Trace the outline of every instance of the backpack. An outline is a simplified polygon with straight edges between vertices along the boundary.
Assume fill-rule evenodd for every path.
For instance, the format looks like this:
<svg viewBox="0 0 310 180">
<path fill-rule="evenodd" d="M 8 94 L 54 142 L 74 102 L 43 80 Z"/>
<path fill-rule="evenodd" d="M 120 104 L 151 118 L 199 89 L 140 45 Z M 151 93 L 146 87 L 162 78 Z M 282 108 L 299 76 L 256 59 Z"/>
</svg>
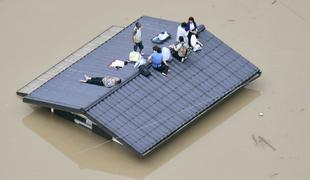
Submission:
<svg viewBox="0 0 310 180">
<path fill-rule="evenodd" d="M 187 53 L 187 49 L 184 45 L 184 43 L 181 43 L 181 46 L 179 50 L 179 55 L 183 56 L 184 57 L 185 57 Z"/>
<path fill-rule="evenodd" d="M 139 71 L 143 76 L 147 77 L 151 74 L 147 66 L 145 64 L 140 66 L 139 67 Z"/>
</svg>

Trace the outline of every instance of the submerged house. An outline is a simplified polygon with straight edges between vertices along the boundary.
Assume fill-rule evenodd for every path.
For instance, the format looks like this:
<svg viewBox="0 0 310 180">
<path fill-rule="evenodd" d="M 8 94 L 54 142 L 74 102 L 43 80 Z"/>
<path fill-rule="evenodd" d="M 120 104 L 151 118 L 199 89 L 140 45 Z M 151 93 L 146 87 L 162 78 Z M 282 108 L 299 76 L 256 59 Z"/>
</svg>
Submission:
<svg viewBox="0 0 310 180">
<path fill-rule="evenodd" d="M 67 118 L 119 143 L 127 146 L 139 155 L 143 157 L 151 153 L 161 145 L 196 120 L 200 116 L 261 75 L 261 71 L 247 60 L 207 30 L 202 31 L 199 35 L 199 39 L 204 45 L 202 50 L 191 53 L 186 61 L 182 63 L 173 59 L 170 66 L 172 71 L 165 77 L 150 67 L 151 76 L 144 77 L 131 63 L 118 70 L 109 66 L 112 61 L 116 59 L 124 60 L 128 59 L 128 55 L 132 50 L 131 36 L 134 26 L 134 22 L 125 28 L 117 27 L 112 27 L 95 38 L 16 92 L 22 96 L 24 102 L 50 108 L 54 112 Z M 150 40 L 159 33 L 165 31 L 171 34 L 172 38 L 163 43 L 161 47 L 175 43 L 176 29 L 180 23 L 161 19 L 144 16 L 138 19 L 143 26 L 143 41 L 145 54 L 151 54 L 154 44 Z M 122 83 L 111 88 L 104 87 L 78 82 L 85 74 L 93 76 L 99 76 L 110 75 L 122 78 Z"/>
</svg>

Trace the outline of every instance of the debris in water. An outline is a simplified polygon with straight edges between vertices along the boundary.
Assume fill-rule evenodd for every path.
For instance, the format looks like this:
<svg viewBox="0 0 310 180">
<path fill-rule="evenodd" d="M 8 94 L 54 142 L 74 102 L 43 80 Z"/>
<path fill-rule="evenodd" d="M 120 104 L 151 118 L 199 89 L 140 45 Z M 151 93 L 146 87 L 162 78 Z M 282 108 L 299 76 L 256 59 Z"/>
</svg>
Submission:
<svg viewBox="0 0 310 180">
<path fill-rule="evenodd" d="M 264 116 L 264 114 L 265 113 L 261 112 L 260 111 L 259 116 L 263 117 L 261 116 Z"/>
<path fill-rule="evenodd" d="M 258 142 L 254 134 L 253 133 L 252 138 L 256 145 L 258 145 Z"/>
<path fill-rule="evenodd" d="M 236 21 L 237 20 L 232 19 L 228 19 L 227 21 L 232 22 L 232 23 Z"/>
<path fill-rule="evenodd" d="M 272 3 L 272 5 L 276 3 L 277 1 L 278 0 L 274 0 Z"/>
<path fill-rule="evenodd" d="M 256 145 L 259 145 L 265 147 L 263 146 L 268 146 L 270 148 L 274 151 L 278 150 L 272 145 L 264 138 L 261 136 L 255 136 L 253 133 L 252 138 Z"/>
<path fill-rule="evenodd" d="M 268 146 L 269 147 L 274 151 L 276 151 L 276 148 L 273 146 L 267 141 L 263 138 L 263 137 L 259 136 L 258 137 L 259 142 L 261 142 Z"/>
<path fill-rule="evenodd" d="M 269 177 L 272 178 L 279 175 L 278 173 L 274 173 Z"/>
</svg>

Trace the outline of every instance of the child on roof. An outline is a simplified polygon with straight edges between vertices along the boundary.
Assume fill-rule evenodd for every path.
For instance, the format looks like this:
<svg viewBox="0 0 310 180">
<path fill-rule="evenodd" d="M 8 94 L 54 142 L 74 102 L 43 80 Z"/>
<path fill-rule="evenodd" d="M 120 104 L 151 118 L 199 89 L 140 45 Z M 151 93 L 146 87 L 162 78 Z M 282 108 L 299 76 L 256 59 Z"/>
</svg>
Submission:
<svg viewBox="0 0 310 180">
<path fill-rule="evenodd" d="M 87 83 L 96 85 L 100 86 L 104 86 L 108 88 L 112 87 L 113 86 L 121 83 L 121 79 L 117 77 L 110 76 L 100 77 L 91 77 L 87 75 L 84 75 L 84 78 L 86 79 L 81 79 L 80 82 L 83 83 Z"/>
</svg>

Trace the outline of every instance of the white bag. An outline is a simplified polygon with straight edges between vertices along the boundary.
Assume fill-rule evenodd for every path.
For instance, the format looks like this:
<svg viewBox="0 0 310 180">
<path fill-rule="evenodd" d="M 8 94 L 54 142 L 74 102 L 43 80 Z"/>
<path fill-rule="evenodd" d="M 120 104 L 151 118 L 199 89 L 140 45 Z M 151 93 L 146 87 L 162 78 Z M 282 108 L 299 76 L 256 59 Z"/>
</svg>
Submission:
<svg viewBox="0 0 310 180">
<path fill-rule="evenodd" d="M 135 51 L 133 51 L 129 53 L 129 61 L 136 62 L 140 60 L 141 58 L 142 60 L 142 57 L 140 53 Z"/>
</svg>

